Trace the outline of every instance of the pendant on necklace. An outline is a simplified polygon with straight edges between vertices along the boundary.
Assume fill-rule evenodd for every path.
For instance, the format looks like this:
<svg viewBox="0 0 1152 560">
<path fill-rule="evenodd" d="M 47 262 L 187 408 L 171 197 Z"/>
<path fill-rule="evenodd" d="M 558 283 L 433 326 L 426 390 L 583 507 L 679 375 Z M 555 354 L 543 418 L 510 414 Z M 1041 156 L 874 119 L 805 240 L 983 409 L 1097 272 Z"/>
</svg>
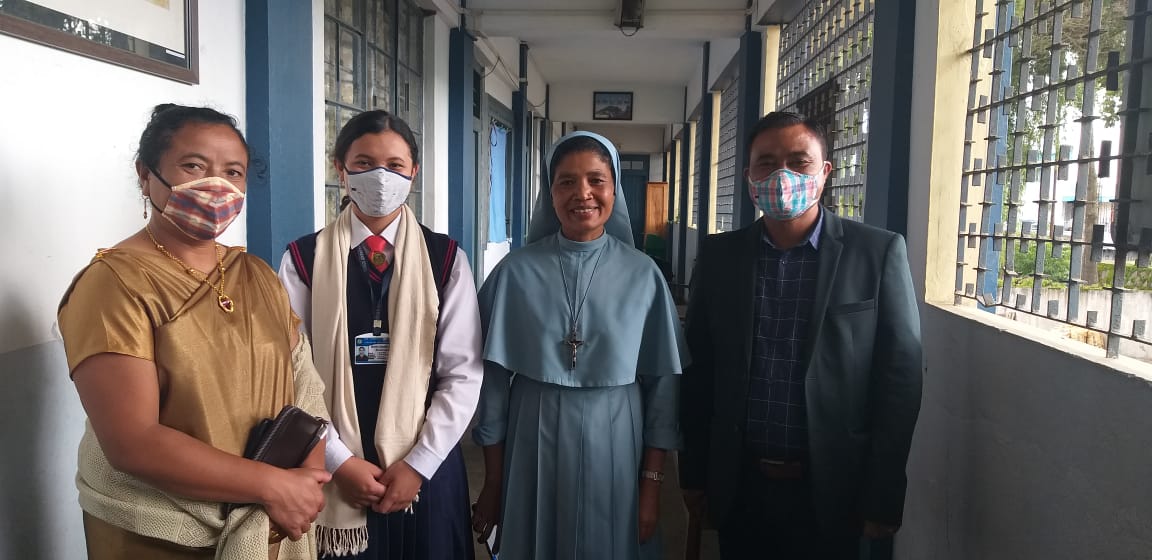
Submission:
<svg viewBox="0 0 1152 560">
<path fill-rule="evenodd" d="M 574 370 L 577 362 L 577 349 L 584 344 L 575 328 L 573 328 L 564 340 L 564 344 L 570 347 L 571 363 L 570 369 Z"/>
<path fill-rule="evenodd" d="M 226 295 L 222 294 L 218 296 L 218 304 L 222 310 L 228 313 L 234 313 L 235 305 L 232 299 Z"/>
</svg>

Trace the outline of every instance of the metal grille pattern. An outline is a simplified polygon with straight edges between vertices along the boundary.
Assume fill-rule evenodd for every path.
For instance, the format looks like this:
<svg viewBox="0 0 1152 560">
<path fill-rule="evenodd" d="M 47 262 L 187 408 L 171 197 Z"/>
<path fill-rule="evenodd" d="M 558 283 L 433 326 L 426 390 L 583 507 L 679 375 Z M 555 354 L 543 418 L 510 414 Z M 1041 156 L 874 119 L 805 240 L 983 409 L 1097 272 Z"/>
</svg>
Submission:
<svg viewBox="0 0 1152 560">
<path fill-rule="evenodd" d="M 694 162 L 692 184 L 692 207 L 689 212 L 692 218 L 688 223 L 700 229 L 704 226 L 705 217 L 700 215 L 700 193 L 703 182 L 703 178 L 707 176 L 702 165 L 704 149 L 703 142 L 703 128 L 707 124 L 698 121 L 695 126 L 694 143 Z"/>
<path fill-rule="evenodd" d="M 825 186 L 824 205 L 843 216 L 859 220 L 862 216 L 864 202 L 867 149 L 868 107 L 870 89 L 874 0 L 811 0 L 797 18 L 782 27 L 776 106 L 781 110 L 798 111 L 823 122 L 828 128 L 832 137 L 832 175 Z"/>
<path fill-rule="evenodd" d="M 737 130 L 737 120 L 739 93 L 739 80 L 735 79 L 721 94 L 720 131 L 718 146 L 715 222 L 716 232 L 730 231 L 733 226 L 733 218 L 734 198 L 737 184 L 736 155 L 738 145 Z"/>
<path fill-rule="evenodd" d="M 1152 342 L 1146 332 L 1146 320 L 1152 312 L 1152 270 L 1148 269 L 1152 243 L 1149 196 L 1152 192 L 1152 123 L 1144 89 L 1152 90 L 1145 73 L 1152 59 L 1146 43 L 1148 0 L 1053 0 L 977 0 L 973 37 L 959 214 L 955 298 L 957 304 L 974 303 L 990 311 L 1067 333 L 1071 337 L 1106 348 L 1109 357 L 1125 354 L 1152 360 Z"/>
</svg>

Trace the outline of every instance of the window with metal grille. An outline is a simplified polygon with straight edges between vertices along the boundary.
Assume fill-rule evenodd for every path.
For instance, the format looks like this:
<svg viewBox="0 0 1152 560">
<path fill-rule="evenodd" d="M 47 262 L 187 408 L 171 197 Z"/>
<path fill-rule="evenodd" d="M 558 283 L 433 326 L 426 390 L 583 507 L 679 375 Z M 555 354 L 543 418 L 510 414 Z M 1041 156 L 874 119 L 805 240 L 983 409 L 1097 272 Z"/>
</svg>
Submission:
<svg viewBox="0 0 1152 560">
<path fill-rule="evenodd" d="M 703 134 L 704 126 L 710 125 L 696 120 L 694 127 L 693 152 L 692 201 L 692 208 L 689 209 L 691 218 L 689 222 L 690 227 L 706 230 L 705 217 L 700 215 L 700 191 L 707 177 L 707 173 L 702 164 L 705 147 L 703 140 Z"/>
<path fill-rule="evenodd" d="M 736 185 L 742 182 L 738 180 L 736 166 L 736 153 L 739 142 L 737 136 L 737 123 L 739 92 L 739 81 L 737 77 L 722 91 L 719 120 L 719 134 L 716 184 L 715 231 L 720 232 L 730 231 L 733 226 L 733 213 Z"/>
<path fill-rule="evenodd" d="M 971 305 L 1105 348 L 1108 356 L 1128 355 L 1152 361 L 1152 343 L 1145 329 L 1152 310 L 1152 198 L 1152 117 L 1149 112 L 1151 50 L 1148 44 L 1149 0 L 1013 0 L 977 0 L 971 51 L 971 76 L 966 115 L 955 285 L 955 303 Z"/>
<path fill-rule="evenodd" d="M 797 18 L 782 26 L 776 107 L 828 120 L 833 143 L 829 159 L 833 165 L 832 174 L 825 186 L 824 204 L 839 215 L 858 220 L 862 219 L 865 189 L 865 179 L 874 4 L 874 0 L 810 0 Z"/>
<path fill-rule="evenodd" d="M 423 11 L 410 0 L 325 0 L 324 20 L 325 118 L 325 192 L 327 221 L 331 222 L 337 214 L 343 193 L 338 176 L 329 159 L 340 128 L 355 115 L 367 110 L 383 109 L 403 119 L 413 131 L 418 148 L 422 146 L 423 128 Z M 422 217 L 423 192 L 421 175 L 417 174 L 413 182 L 412 191 L 407 202 L 418 218 Z M 425 156 L 421 148 L 421 160 Z"/>
</svg>

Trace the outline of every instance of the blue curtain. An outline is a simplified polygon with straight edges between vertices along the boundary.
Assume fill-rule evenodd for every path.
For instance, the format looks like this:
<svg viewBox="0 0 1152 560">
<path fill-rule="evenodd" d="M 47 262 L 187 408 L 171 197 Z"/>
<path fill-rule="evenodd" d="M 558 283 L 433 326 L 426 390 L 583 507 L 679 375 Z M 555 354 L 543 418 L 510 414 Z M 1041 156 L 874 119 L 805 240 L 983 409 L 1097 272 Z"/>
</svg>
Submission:
<svg viewBox="0 0 1152 560">
<path fill-rule="evenodd" d="M 491 146 L 489 210 L 488 241 L 492 243 L 504 242 L 507 238 L 506 207 L 507 176 L 507 154 L 508 130 L 494 123 L 491 127 L 490 140 Z"/>
</svg>

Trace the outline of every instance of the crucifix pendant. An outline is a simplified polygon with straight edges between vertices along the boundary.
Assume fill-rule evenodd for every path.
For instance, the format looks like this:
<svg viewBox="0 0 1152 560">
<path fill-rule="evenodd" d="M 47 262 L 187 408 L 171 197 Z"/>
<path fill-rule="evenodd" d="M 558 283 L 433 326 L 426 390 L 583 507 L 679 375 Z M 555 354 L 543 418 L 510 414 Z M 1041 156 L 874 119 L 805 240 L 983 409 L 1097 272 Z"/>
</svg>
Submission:
<svg viewBox="0 0 1152 560">
<path fill-rule="evenodd" d="M 575 369 L 577 361 L 577 349 L 585 343 L 581 340 L 576 330 L 572 329 L 563 342 L 570 348 L 571 361 L 571 365 L 570 369 Z"/>
</svg>

